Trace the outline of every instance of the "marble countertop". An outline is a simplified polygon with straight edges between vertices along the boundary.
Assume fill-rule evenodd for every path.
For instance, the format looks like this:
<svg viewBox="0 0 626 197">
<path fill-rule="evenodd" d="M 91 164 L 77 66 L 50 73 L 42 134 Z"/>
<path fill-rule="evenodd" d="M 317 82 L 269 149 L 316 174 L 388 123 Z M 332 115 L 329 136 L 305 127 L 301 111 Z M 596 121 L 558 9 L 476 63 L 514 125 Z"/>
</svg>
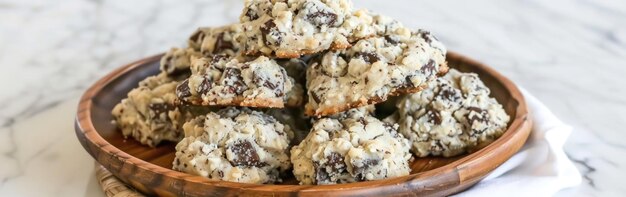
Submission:
<svg viewBox="0 0 626 197">
<path fill-rule="evenodd" d="M 162 52 L 172 46 L 181 46 L 188 35 L 198 26 L 213 26 L 236 22 L 243 0 L 209 0 L 177 1 L 69 0 L 63 1 L 9 0 L 0 2 L 0 146 L 0 196 L 97 196 L 102 194 L 94 177 L 93 161 L 76 140 L 72 123 L 78 98 L 87 87 L 114 68 L 140 58 Z M 626 77 L 626 2 L 617 0 L 600 1 L 584 0 L 479 0 L 473 1 L 357 0 L 356 7 L 364 7 L 397 18 L 407 26 L 431 30 L 452 50 L 467 55 L 492 66 L 535 95 L 545 103 L 562 119 L 576 128 L 566 145 L 566 151 L 584 176 L 584 183 L 577 187 L 560 191 L 559 196 L 617 196 L 626 193 L 621 179 L 626 173 L 626 136 L 621 125 L 626 122 Z"/>
</svg>

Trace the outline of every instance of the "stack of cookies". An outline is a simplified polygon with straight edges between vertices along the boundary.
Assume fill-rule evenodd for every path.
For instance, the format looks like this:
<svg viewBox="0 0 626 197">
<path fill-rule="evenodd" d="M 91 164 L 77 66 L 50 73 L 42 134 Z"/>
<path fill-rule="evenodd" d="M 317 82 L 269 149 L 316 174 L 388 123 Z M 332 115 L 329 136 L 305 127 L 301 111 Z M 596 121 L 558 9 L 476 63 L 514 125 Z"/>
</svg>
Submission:
<svg viewBox="0 0 626 197">
<path fill-rule="evenodd" d="M 410 30 L 394 19 L 364 10 L 354 10 L 351 0 L 246 0 L 239 23 L 225 26 L 200 28 L 190 36 L 186 48 L 173 48 L 162 57 L 160 73 L 141 81 L 113 111 L 115 122 L 125 136 L 130 136 L 145 145 L 154 147 L 163 141 L 177 142 L 173 169 L 211 179 L 237 182 L 270 184 L 279 182 L 291 172 L 301 184 L 332 184 L 384 179 L 407 175 L 411 172 L 409 164 L 413 157 L 440 156 L 455 156 L 484 146 L 497 138 L 505 131 L 509 118 L 476 74 L 448 70 L 445 59 L 446 48 L 426 30 Z M 377 113 L 377 107 L 396 105 L 393 115 L 386 118 Z"/>
</svg>

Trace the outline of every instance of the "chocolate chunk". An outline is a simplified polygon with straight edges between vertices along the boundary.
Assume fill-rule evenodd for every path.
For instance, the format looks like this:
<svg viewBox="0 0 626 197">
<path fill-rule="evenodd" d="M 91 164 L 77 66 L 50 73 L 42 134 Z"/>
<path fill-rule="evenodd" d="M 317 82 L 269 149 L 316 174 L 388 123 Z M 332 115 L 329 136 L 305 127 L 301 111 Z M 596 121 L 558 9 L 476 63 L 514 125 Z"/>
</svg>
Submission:
<svg viewBox="0 0 626 197">
<path fill-rule="evenodd" d="M 232 144 L 228 149 L 236 156 L 229 161 L 235 166 L 262 167 L 268 164 L 264 162 L 261 162 L 258 154 L 250 142 L 246 140 L 241 140 Z"/>
<path fill-rule="evenodd" d="M 189 40 L 193 41 L 194 42 L 195 42 L 204 37 L 204 32 L 199 29 L 197 30 L 190 36 Z"/>
<path fill-rule="evenodd" d="M 214 68 L 220 71 L 223 71 L 223 65 L 226 63 L 222 63 L 230 60 L 230 56 L 225 54 L 220 54 L 212 56 L 212 58 L 210 62 L 210 66 L 211 64 L 213 69 Z"/>
<path fill-rule="evenodd" d="M 363 60 L 371 64 L 376 62 L 380 60 L 379 56 L 377 54 L 370 52 L 357 52 L 355 55 L 355 57 L 365 59 Z"/>
<path fill-rule="evenodd" d="M 200 29 L 198 29 L 190 36 L 189 40 L 196 45 L 199 46 L 200 44 L 203 40 L 206 35 L 205 32 Z"/>
<path fill-rule="evenodd" d="M 338 24 L 335 24 L 337 20 L 337 14 L 331 12 L 326 10 L 321 9 L 323 8 L 318 8 L 317 7 L 316 12 L 308 13 L 305 17 L 306 20 L 315 25 L 319 28 L 325 25 L 330 27 L 334 27 Z M 309 8 L 310 7 L 315 7 L 317 6 L 313 3 L 308 3 L 304 5 L 305 9 Z"/>
<path fill-rule="evenodd" d="M 268 20 L 260 29 L 262 34 L 264 35 L 263 38 L 265 43 L 267 43 L 268 42 L 266 38 L 268 35 L 269 37 L 272 32 L 271 32 L 275 27 L 276 29 L 276 25 L 273 20 Z"/>
<path fill-rule="evenodd" d="M 485 110 L 475 107 L 469 107 L 468 110 L 467 119 L 470 124 L 474 124 L 476 122 L 488 122 L 489 118 L 488 112 Z"/>
<path fill-rule="evenodd" d="M 164 64 L 162 66 L 163 70 L 169 73 L 173 63 L 173 59 L 172 55 L 166 54 L 167 55 L 163 57 L 165 60 Z"/>
<path fill-rule="evenodd" d="M 320 166 L 319 162 L 314 162 L 314 167 L 316 170 L 316 184 L 319 184 L 325 182 L 330 181 L 330 176 L 328 172 L 323 168 L 318 167 Z"/>
<path fill-rule="evenodd" d="M 412 75 L 407 75 L 405 78 L 404 84 L 402 86 L 407 88 L 411 88 L 416 87 L 413 84 L 411 77 L 412 78 L 416 76 Z"/>
<path fill-rule="evenodd" d="M 321 104 L 321 99 L 315 92 L 311 92 L 311 95 L 314 101 L 319 104 L 320 102 Z"/>
<path fill-rule="evenodd" d="M 155 119 L 161 117 L 162 114 L 165 114 L 166 119 L 170 120 L 166 113 L 168 112 L 176 109 L 176 107 L 172 105 L 165 103 L 151 103 L 149 106 L 149 108 L 153 111 L 155 116 L 154 117 Z"/>
<path fill-rule="evenodd" d="M 260 28 L 262 35 L 263 33 L 263 40 L 266 45 L 271 46 L 277 46 L 281 44 L 283 39 L 281 34 L 278 30 L 276 25 L 273 20 L 269 20 Z"/>
<path fill-rule="evenodd" d="M 441 89 L 438 94 L 438 97 L 444 100 L 450 101 L 453 102 L 458 102 L 461 98 L 461 97 L 458 91 L 454 91 L 456 90 L 449 86 L 442 86 Z"/>
<path fill-rule="evenodd" d="M 176 89 L 176 93 L 177 97 L 182 99 L 183 98 L 189 97 L 192 95 L 190 91 L 189 84 L 189 80 L 187 79 L 182 82 L 182 83 L 178 85 Z"/>
<path fill-rule="evenodd" d="M 344 157 L 341 155 L 337 153 L 330 153 L 329 157 L 328 155 L 326 165 L 331 168 L 331 171 L 336 172 L 338 172 L 345 168 L 346 166 L 344 162 Z"/>
<path fill-rule="evenodd" d="M 199 85 L 197 92 L 202 95 L 204 95 L 208 93 L 212 87 L 212 81 L 209 77 L 209 76 L 206 75 L 202 77 L 205 78 L 202 81 Z"/>
<path fill-rule="evenodd" d="M 428 122 L 433 123 L 431 124 L 441 125 L 442 121 L 441 116 L 439 112 L 431 109 L 432 110 L 427 111 L 426 113 L 428 120 Z"/>
<path fill-rule="evenodd" d="M 387 42 L 388 43 L 392 45 L 397 45 L 399 42 L 398 38 L 394 36 L 387 35 L 385 36 L 384 37 Z"/>
<path fill-rule="evenodd" d="M 434 75 L 435 73 L 435 64 L 434 60 L 430 59 L 427 64 L 423 65 L 420 69 L 421 72 L 428 76 Z"/>
<path fill-rule="evenodd" d="M 432 40 L 430 37 L 430 32 L 422 30 L 419 30 L 418 33 L 423 40 L 424 38 L 425 42 L 428 42 L 426 43 L 431 44 Z"/>
<path fill-rule="evenodd" d="M 255 10 L 248 8 L 245 13 L 245 17 L 246 15 L 249 19 L 251 21 L 255 20 L 259 18 L 259 16 L 256 12 Z"/>
<path fill-rule="evenodd" d="M 314 167 L 316 171 L 316 179 L 317 183 L 330 181 L 331 177 L 329 177 L 333 174 L 340 174 L 346 170 L 346 165 L 344 162 L 344 158 L 342 155 L 333 152 L 325 158 L 328 160 L 323 165 L 318 162 L 314 162 Z"/>
<path fill-rule="evenodd" d="M 474 126 L 474 124 L 480 124 L 478 123 L 488 124 L 489 122 L 489 116 L 488 111 L 475 107 L 469 107 L 468 110 L 468 115 L 467 113 L 466 118 L 468 121 L 469 125 L 466 125 L 472 130 L 471 135 L 479 135 L 486 131 L 489 127 L 485 126 L 479 126 L 481 125 Z"/>
<path fill-rule="evenodd" d="M 225 50 L 233 50 L 235 49 L 233 44 L 232 43 L 232 42 L 224 40 L 224 32 L 221 33 L 217 35 L 219 36 L 217 36 L 214 48 L 214 53 L 219 53 Z"/>
<path fill-rule="evenodd" d="M 284 95 L 283 89 L 284 83 L 284 81 L 280 81 L 280 80 L 272 82 L 271 80 L 265 77 L 261 74 L 259 72 L 261 71 L 256 70 L 254 71 L 253 72 L 253 80 L 255 84 L 259 84 L 272 90 L 274 90 L 275 94 L 279 97 Z"/>
<path fill-rule="evenodd" d="M 356 166 L 358 165 L 353 164 L 354 168 L 354 174 L 356 174 L 356 176 L 355 176 L 358 181 L 365 181 L 366 179 L 366 174 L 365 172 L 373 166 L 375 166 L 379 164 L 380 162 L 380 160 L 368 159 L 364 160 L 363 161 L 362 166 L 358 167 Z"/>
<path fill-rule="evenodd" d="M 246 69 L 250 68 L 250 64 L 248 63 L 244 63 L 241 67 L 241 69 Z"/>
<path fill-rule="evenodd" d="M 223 73 L 222 76 L 222 84 L 229 87 L 226 93 L 235 94 L 242 94 L 247 88 L 244 83 L 243 78 L 241 75 L 241 70 L 237 68 L 236 68 L 228 67 L 230 68 L 225 68 Z"/>
<path fill-rule="evenodd" d="M 228 61 L 230 58 L 230 56 L 225 54 L 219 54 L 212 56 L 211 63 L 212 64 L 216 64 L 222 61 Z"/>
</svg>

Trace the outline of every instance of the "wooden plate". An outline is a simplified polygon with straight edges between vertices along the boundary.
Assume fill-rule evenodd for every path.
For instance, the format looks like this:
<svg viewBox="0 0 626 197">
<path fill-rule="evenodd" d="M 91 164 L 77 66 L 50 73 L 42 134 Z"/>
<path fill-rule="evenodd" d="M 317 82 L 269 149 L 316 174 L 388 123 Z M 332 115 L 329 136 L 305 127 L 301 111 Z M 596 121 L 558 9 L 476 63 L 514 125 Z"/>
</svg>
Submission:
<svg viewBox="0 0 626 197">
<path fill-rule="evenodd" d="M 503 105 L 506 111 L 512 118 L 507 131 L 495 142 L 476 152 L 451 158 L 430 157 L 417 159 L 411 164 L 412 173 L 407 176 L 382 180 L 347 184 L 312 186 L 308 185 L 300 185 L 292 178 L 279 185 L 247 184 L 212 180 L 171 170 L 174 153 L 174 143 L 163 144 L 155 148 L 144 147 L 132 139 L 125 140 L 111 123 L 112 117 L 110 111 L 139 81 L 158 72 L 160 55 L 147 58 L 119 68 L 98 81 L 83 95 L 80 101 L 75 126 L 77 137 L 88 153 L 118 178 L 145 193 L 167 196 L 223 196 L 228 195 L 261 196 L 291 196 L 295 195 L 312 196 L 320 195 L 324 196 L 337 195 L 356 196 L 401 195 L 439 196 L 452 194 L 463 190 L 473 185 L 517 152 L 525 142 L 531 130 L 531 123 L 524 99 L 517 87 L 509 80 L 488 66 L 454 53 L 450 52 L 448 56 L 449 65 L 462 71 L 478 73 L 481 78 L 492 91 L 492 95 Z"/>
</svg>

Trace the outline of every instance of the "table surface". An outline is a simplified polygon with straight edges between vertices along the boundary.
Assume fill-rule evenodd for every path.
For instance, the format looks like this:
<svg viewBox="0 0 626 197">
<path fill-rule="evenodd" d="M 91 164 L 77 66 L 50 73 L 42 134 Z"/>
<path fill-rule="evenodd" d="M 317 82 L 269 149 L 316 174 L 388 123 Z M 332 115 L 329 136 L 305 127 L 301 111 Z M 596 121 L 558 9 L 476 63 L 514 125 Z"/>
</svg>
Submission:
<svg viewBox="0 0 626 197">
<path fill-rule="evenodd" d="M 0 2 L 0 131 L 0 196 L 93 196 L 102 195 L 93 174 L 93 160 L 85 153 L 76 140 L 72 123 L 78 98 L 83 91 L 96 80 L 116 67 L 140 58 L 162 52 L 173 46 L 182 46 L 187 36 L 199 26 L 216 26 L 236 22 L 243 0 L 208 0 L 178 1 L 68 0 L 64 1 L 10 0 Z M 626 118 L 626 91 L 623 87 L 626 82 L 626 13 L 626 2 L 617 0 L 597 1 L 587 0 L 553 1 L 530 0 L 421 1 L 409 0 L 382 1 L 377 0 L 358 0 L 356 5 L 397 18 L 407 26 L 430 30 L 451 49 L 491 65 L 542 100 L 560 117 L 576 128 L 566 145 L 566 151 L 584 176 L 583 185 L 558 192 L 559 196 L 600 196 L 623 195 L 626 191 L 621 180 L 626 173 L 626 132 L 620 132 Z"/>
</svg>

